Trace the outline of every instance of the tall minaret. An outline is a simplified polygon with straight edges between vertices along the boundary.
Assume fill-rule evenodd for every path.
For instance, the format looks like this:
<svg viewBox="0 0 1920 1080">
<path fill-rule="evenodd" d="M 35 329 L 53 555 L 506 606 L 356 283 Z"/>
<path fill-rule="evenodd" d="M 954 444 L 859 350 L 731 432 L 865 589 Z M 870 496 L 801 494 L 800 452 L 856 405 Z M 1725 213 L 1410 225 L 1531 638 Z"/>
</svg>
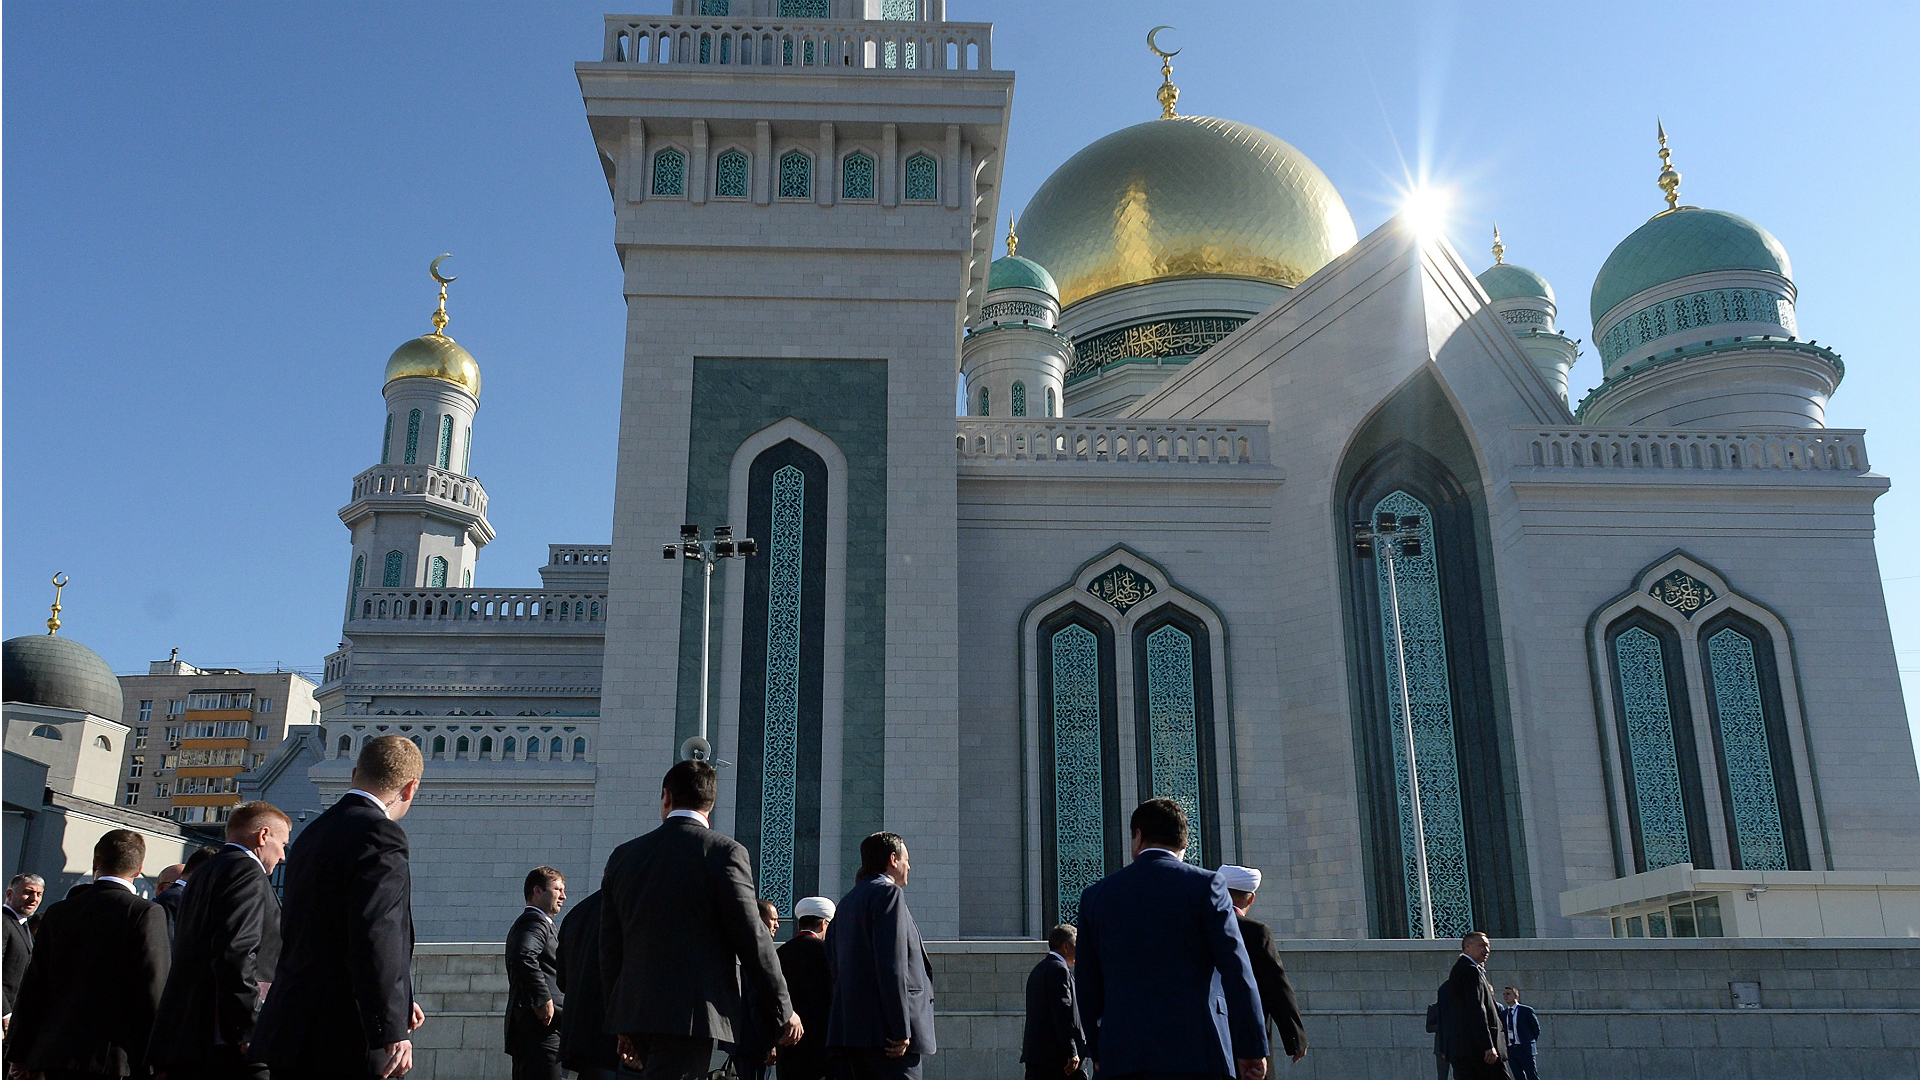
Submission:
<svg viewBox="0 0 1920 1080">
<path fill-rule="evenodd" d="M 495 537 L 486 515 L 486 495 L 480 483 L 471 477 L 472 425 L 482 381 L 474 358 L 446 334 L 446 287 L 453 279 L 438 272 L 443 256 L 434 260 L 429 272 L 439 284 L 439 308 L 432 314 L 433 332 L 403 343 L 386 364 L 384 391 L 386 409 L 378 463 L 354 478 L 351 502 L 339 512 L 352 535 L 347 620 L 381 616 L 382 605 L 363 602 L 370 590 L 470 588 L 478 550 Z"/>
</svg>

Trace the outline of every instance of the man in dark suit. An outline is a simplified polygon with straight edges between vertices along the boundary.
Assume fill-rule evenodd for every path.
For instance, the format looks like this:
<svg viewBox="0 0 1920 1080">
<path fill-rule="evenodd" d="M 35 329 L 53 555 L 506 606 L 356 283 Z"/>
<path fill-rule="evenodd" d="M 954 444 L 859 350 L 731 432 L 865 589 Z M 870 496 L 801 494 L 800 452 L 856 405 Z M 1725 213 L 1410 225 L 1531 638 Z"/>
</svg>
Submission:
<svg viewBox="0 0 1920 1080">
<path fill-rule="evenodd" d="M 202 846 L 194 851 L 184 863 L 171 865 L 163 869 L 157 877 L 154 902 L 160 904 L 167 914 L 170 934 L 175 931 L 186 887 L 194 874 L 206 861 L 223 849 L 212 846 Z"/>
<path fill-rule="evenodd" d="M 1278 1035 L 1286 1055 L 1296 1064 L 1306 1056 L 1307 1042 L 1297 999 L 1283 968 L 1272 931 L 1265 923 L 1250 918 L 1248 914 L 1256 898 L 1262 875 L 1257 869 L 1233 865 L 1222 865 L 1218 872 L 1226 885 L 1237 916 L 1237 923 L 1249 956 L 1263 1008 Z"/>
<path fill-rule="evenodd" d="M 793 908 L 798 926 L 793 938 L 778 948 L 777 954 L 793 1008 L 807 1027 L 800 1042 L 780 1050 L 776 1063 L 778 1080 L 826 1080 L 829 1068 L 827 1045 L 828 1019 L 831 1015 L 832 981 L 824 940 L 837 908 L 828 897 L 814 896 L 798 900 Z"/>
<path fill-rule="evenodd" d="M 1483 932 L 1471 931 L 1462 938 L 1461 954 L 1453 966 L 1445 991 L 1444 1021 L 1448 1034 L 1448 1055 L 1456 1080 L 1509 1080 L 1507 1042 L 1493 988 L 1486 975 L 1484 965 L 1490 953 L 1490 938 Z"/>
<path fill-rule="evenodd" d="M 599 936 L 603 892 L 596 890 L 574 906 L 559 926 L 555 984 L 565 995 L 566 1006 L 560 1015 L 562 1065 L 577 1072 L 581 1080 L 615 1080 L 620 1075 L 633 1076 L 621 1068 L 616 1038 L 604 1030 L 605 1009 L 600 974 Z"/>
<path fill-rule="evenodd" d="M 565 902 L 565 881 L 558 870 L 542 865 L 530 871 L 522 887 L 526 906 L 512 925 L 505 940 L 505 958 L 509 987 L 505 1021 L 505 1049 L 513 1059 L 513 1080 L 561 1080 L 560 1045 L 564 992 L 557 987 L 558 931 L 553 920 Z"/>
<path fill-rule="evenodd" d="M 1514 1080 L 1538 1080 L 1536 1061 L 1536 1048 L 1540 1030 L 1536 1013 L 1531 1007 L 1521 1003 L 1519 990 L 1515 987 L 1507 985 L 1502 992 L 1502 1017 L 1508 1045 L 1510 1069 Z"/>
<path fill-rule="evenodd" d="M 44 879 L 38 874 L 23 873 L 14 875 L 6 890 L 4 916 L 0 916 L 0 931 L 4 931 L 4 952 L 0 967 L 4 973 L 0 988 L 4 1000 L 0 1012 L 0 1035 L 5 1032 L 10 1023 L 16 997 L 32 955 L 34 938 L 28 927 L 28 920 L 38 908 L 44 895 Z"/>
<path fill-rule="evenodd" d="M 135 894 L 133 880 L 140 875 L 145 858 L 145 839 L 137 832 L 117 828 L 104 834 L 93 849 L 94 882 L 76 889 L 44 914 L 31 961 L 23 979 L 6 1049 L 7 1061 L 29 1074 L 44 1072 L 60 1080 L 147 1075 L 146 1051 L 169 963 L 166 917 L 159 906 Z"/>
<path fill-rule="evenodd" d="M 1081 1077 L 1085 1040 L 1078 1015 L 1072 971 L 1076 956 L 1077 932 L 1073 926 L 1065 924 L 1055 926 L 1048 934 L 1049 953 L 1031 970 L 1026 986 L 1026 1012 L 1021 1061 L 1026 1065 L 1027 1080 L 1059 1080 L 1063 1077 Z"/>
<path fill-rule="evenodd" d="M 731 1059 L 740 1080 L 766 1080 L 774 1068 L 776 1052 L 773 1035 L 774 1026 L 750 983 L 743 987 L 740 1018 L 734 1029 L 735 1039 L 731 1051 Z M 769 939 L 776 939 L 780 924 L 780 914 L 775 903 L 763 898 L 756 901 L 760 916 Z M 789 987 L 789 1003 L 791 1007 L 791 991 Z"/>
<path fill-rule="evenodd" d="M 684 1080 L 708 1075 L 715 1041 L 734 1042 L 733 1019 L 739 1014 L 741 969 L 754 987 L 782 1046 L 798 1041 L 803 1026 L 792 1010 L 771 941 L 761 922 L 747 853 L 739 843 L 710 829 L 709 814 L 716 800 L 717 782 L 712 766 L 700 761 L 682 761 L 667 772 L 660 801 L 662 825 L 622 845 L 610 856 L 604 875 L 600 930 L 601 985 L 607 998 L 605 1028 L 617 1035 L 622 1060 L 651 1080 Z"/>
<path fill-rule="evenodd" d="M 274 1080 L 363 1080 L 399 1076 L 412 1067 L 411 1033 L 425 1019 L 413 999 L 410 969 L 413 941 L 408 838 L 398 822 L 410 809 L 419 788 L 423 765 L 420 749 L 403 736 L 381 736 L 364 743 L 351 776 L 354 787 L 308 824 L 292 848 L 285 877 L 281 956 L 255 1031 L 251 1054 L 270 1066 Z"/>
<path fill-rule="evenodd" d="M 271 979 L 280 948 L 280 911 L 269 876 L 284 858 L 291 824 L 286 814 L 270 804 L 255 801 L 236 808 L 225 823 L 226 846 L 196 867 L 181 902 L 173 938 L 173 961 L 148 1048 L 148 1061 L 171 1080 L 266 1080 L 266 1066 L 246 1060 L 264 987 Z"/>
<path fill-rule="evenodd" d="M 921 1074 L 921 1059 L 937 1051 L 934 1021 L 932 971 L 919 932 L 905 902 L 904 891 L 910 876 L 910 856 L 902 837 L 890 832 L 877 832 L 862 840 L 860 878 L 839 904 L 825 942 L 834 989 L 826 1044 L 846 1063 L 848 1080 L 916 1080 Z"/>
<path fill-rule="evenodd" d="M 1133 863 L 1086 888 L 1080 898 L 1076 991 L 1091 1055 L 1103 1080 L 1142 1074 L 1184 1073 L 1210 1077 L 1237 1075 L 1243 1080 L 1265 1080 L 1268 1046 L 1259 993 L 1226 887 L 1217 874 L 1183 861 L 1190 828 L 1184 810 L 1172 799 L 1156 798 L 1139 805 L 1131 817 Z"/>
<path fill-rule="evenodd" d="M 1425 1031 L 1434 1035 L 1433 1051 L 1436 1059 L 1437 1080 L 1448 1080 L 1450 1065 L 1447 1055 L 1450 1039 L 1447 1024 L 1449 1011 L 1447 1005 L 1448 984 L 1443 982 L 1438 989 L 1436 1000 L 1427 1007 Z"/>
</svg>

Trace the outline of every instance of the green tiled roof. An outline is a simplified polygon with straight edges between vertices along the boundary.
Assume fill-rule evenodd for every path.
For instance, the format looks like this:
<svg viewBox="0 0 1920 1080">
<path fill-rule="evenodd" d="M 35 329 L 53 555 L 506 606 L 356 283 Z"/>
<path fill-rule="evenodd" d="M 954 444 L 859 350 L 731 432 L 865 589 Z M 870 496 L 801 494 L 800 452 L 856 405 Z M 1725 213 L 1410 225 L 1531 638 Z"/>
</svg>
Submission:
<svg viewBox="0 0 1920 1080">
<path fill-rule="evenodd" d="M 989 290 L 1008 288 L 1027 288 L 1044 292 L 1058 300 L 1058 288 L 1053 278 L 1046 268 L 1031 260 L 1017 256 L 1005 256 L 991 263 L 988 286 Z"/>
<path fill-rule="evenodd" d="M 1478 280 L 1493 301 L 1520 298 L 1538 298 L 1553 302 L 1555 298 L 1553 291 L 1547 281 L 1540 274 L 1518 265 L 1499 263 L 1478 274 Z"/>
<path fill-rule="evenodd" d="M 1589 306 L 1594 323 L 1619 303 L 1640 291 L 1696 274 L 1728 270 L 1770 271 L 1792 279 L 1788 253 L 1772 235 L 1755 223 L 1732 213 L 1694 208 L 1683 208 L 1654 217 L 1623 240 L 1607 258 L 1594 282 Z"/>
</svg>

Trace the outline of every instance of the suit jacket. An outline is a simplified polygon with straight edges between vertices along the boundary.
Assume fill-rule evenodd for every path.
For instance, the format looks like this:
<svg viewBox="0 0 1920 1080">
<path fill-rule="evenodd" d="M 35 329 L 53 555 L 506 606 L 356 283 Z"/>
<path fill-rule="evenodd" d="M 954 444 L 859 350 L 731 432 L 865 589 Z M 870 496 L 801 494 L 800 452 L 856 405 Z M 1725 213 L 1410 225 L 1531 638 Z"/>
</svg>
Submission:
<svg viewBox="0 0 1920 1080">
<path fill-rule="evenodd" d="M 1063 1075 L 1068 1061 L 1085 1056 L 1086 1042 L 1079 1018 L 1071 968 L 1056 954 L 1050 952 L 1031 970 L 1026 986 L 1026 1014 L 1021 1061 L 1052 1075 Z"/>
<path fill-rule="evenodd" d="M 932 969 L 920 935 L 906 904 L 903 890 L 886 876 L 875 876 L 856 884 L 843 898 L 828 929 L 825 945 L 834 988 L 827 1033 L 829 1047 L 881 1048 L 890 1040 L 909 1039 L 908 1054 L 932 1055 L 937 1051 L 933 1005 Z"/>
<path fill-rule="evenodd" d="M 385 1046 L 409 1038 L 407 1026 L 413 1001 L 410 967 L 414 942 L 408 845 L 405 833 L 377 804 L 349 793 L 308 824 L 290 850 L 284 882 L 281 955 L 256 1027 L 252 1055 L 275 1068 L 301 1068 L 344 1076 L 363 1076 L 374 1071 Z"/>
<path fill-rule="evenodd" d="M 0 964 L 0 1012 L 11 1014 L 21 984 L 33 952 L 33 935 L 16 915 L 8 908 L 0 914 L 0 933 L 4 934 L 3 955 Z"/>
<path fill-rule="evenodd" d="M 832 978 L 824 939 L 805 933 L 799 933 L 778 948 L 777 955 L 788 988 L 793 1010 L 801 1017 L 805 1031 L 798 1045 L 780 1048 L 778 1063 L 782 1076 L 815 1078 L 825 1076 L 827 1059 L 827 1032 L 833 994 Z"/>
<path fill-rule="evenodd" d="M 220 1061 L 219 1047 L 235 1047 L 252 1041 L 260 999 L 260 982 L 270 980 L 279 950 L 280 909 L 267 874 L 246 850 L 229 846 L 200 866 L 182 898 L 173 938 L 173 958 L 147 1055 L 156 1068 Z"/>
<path fill-rule="evenodd" d="M 1080 900 L 1076 990 L 1090 1049 L 1102 1075 L 1120 1076 L 1138 1072 L 1238 1073 L 1233 1059 L 1266 1058 L 1268 1050 L 1261 999 L 1226 887 L 1215 873 L 1188 864 L 1164 849 L 1148 849 L 1129 865 L 1085 889 Z"/>
<path fill-rule="evenodd" d="M 1436 1000 L 1427 1007 L 1426 1031 L 1434 1035 L 1434 1053 L 1443 1057 L 1447 1055 L 1450 1038 L 1448 1023 L 1449 1014 L 1448 1001 L 1448 983 L 1443 982 L 1438 989 Z"/>
<path fill-rule="evenodd" d="M 1267 1016 L 1271 1018 L 1286 1054 L 1290 1057 L 1306 1051 L 1307 1042 L 1296 996 L 1284 971 L 1271 929 L 1262 922 L 1241 916 L 1237 920 L 1255 978 L 1261 1002 Z"/>
<path fill-rule="evenodd" d="M 80 887 L 45 911 L 32 960 L 24 976 L 7 1043 L 7 1059 L 28 1071 L 65 1070 L 118 1076 L 145 1075 L 147 1046 L 169 965 L 167 922 L 162 908 L 115 883 L 101 882 Z"/>
<path fill-rule="evenodd" d="M 1511 1029 L 1515 1037 L 1509 1040 L 1509 1048 L 1521 1047 L 1530 1051 L 1539 1039 L 1540 1030 L 1536 1012 L 1531 1007 L 1521 1003 L 1510 1008 L 1502 1003 L 1500 1007 L 1504 1026 Z"/>
<path fill-rule="evenodd" d="M 173 884 L 155 894 L 153 901 L 161 906 L 166 914 L 170 934 L 176 932 L 180 910 L 186 888 L 189 882 L 184 879 L 177 879 Z"/>
<path fill-rule="evenodd" d="M 550 1043 L 557 1047 L 560 1037 L 564 994 L 557 985 L 558 930 L 551 920 L 532 908 L 523 909 L 506 937 L 505 956 L 509 987 L 506 1015 L 505 1048 L 510 1053 L 529 1046 Z M 552 1025 L 543 1025 L 535 1013 L 535 1008 L 548 1001 L 554 1002 L 556 1013 Z"/>
<path fill-rule="evenodd" d="M 1448 1057 L 1457 1074 L 1465 1078 L 1507 1076 L 1505 1064 L 1484 1064 L 1484 1052 L 1490 1048 L 1496 1050 L 1501 1063 L 1509 1056 L 1494 989 L 1482 969 L 1464 954 L 1456 960 L 1445 989 L 1444 1023 L 1448 1034 Z"/>
<path fill-rule="evenodd" d="M 594 1068 L 612 1071 L 620 1067 L 616 1037 L 604 1030 L 605 1000 L 602 990 L 599 952 L 601 909 L 605 893 L 596 890 L 567 911 L 558 930 L 558 945 L 554 977 L 555 985 L 566 994 L 566 1007 L 560 1017 L 562 1064 L 579 1072 Z"/>
<path fill-rule="evenodd" d="M 690 818 L 678 817 L 616 848 L 605 869 L 600 931 L 601 983 L 607 1000 L 606 1031 L 629 1034 L 664 1034 L 734 1041 L 733 1020 L 740 1010 L 739 971 L 744 970 L 774 1023 L 783 1022 L 792 1009 L 771 940 L 759 915 L 747 853 L 740 844 Z"/>
</svg>

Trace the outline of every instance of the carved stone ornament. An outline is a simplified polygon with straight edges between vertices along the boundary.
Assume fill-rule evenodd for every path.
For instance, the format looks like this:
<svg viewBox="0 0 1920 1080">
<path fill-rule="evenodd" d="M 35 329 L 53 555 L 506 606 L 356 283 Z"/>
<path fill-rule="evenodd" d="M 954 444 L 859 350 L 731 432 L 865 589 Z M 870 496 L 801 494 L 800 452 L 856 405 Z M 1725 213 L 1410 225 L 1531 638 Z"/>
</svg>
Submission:
<svg viewBox="0 0 1920 1080">
<path fill-rule="evenodd" d="M 1155 594 L 1157 590 L 1156 586 L 1144 576 L 1124 565 L 1119 564 L 1089 584 L 1088 593 L 1107 603 L 1123 614 L 1131 608 Z"/>
<path fill-rule="evenodd" d="M 1677 569 L 1655 583 L 1649 590 L 1650 594 L 1690 619 L 1699 610 L 1716 599 L 1717 595 L 1709 585 L 1694 578 L 1682 570 Z"/>
</svg>

